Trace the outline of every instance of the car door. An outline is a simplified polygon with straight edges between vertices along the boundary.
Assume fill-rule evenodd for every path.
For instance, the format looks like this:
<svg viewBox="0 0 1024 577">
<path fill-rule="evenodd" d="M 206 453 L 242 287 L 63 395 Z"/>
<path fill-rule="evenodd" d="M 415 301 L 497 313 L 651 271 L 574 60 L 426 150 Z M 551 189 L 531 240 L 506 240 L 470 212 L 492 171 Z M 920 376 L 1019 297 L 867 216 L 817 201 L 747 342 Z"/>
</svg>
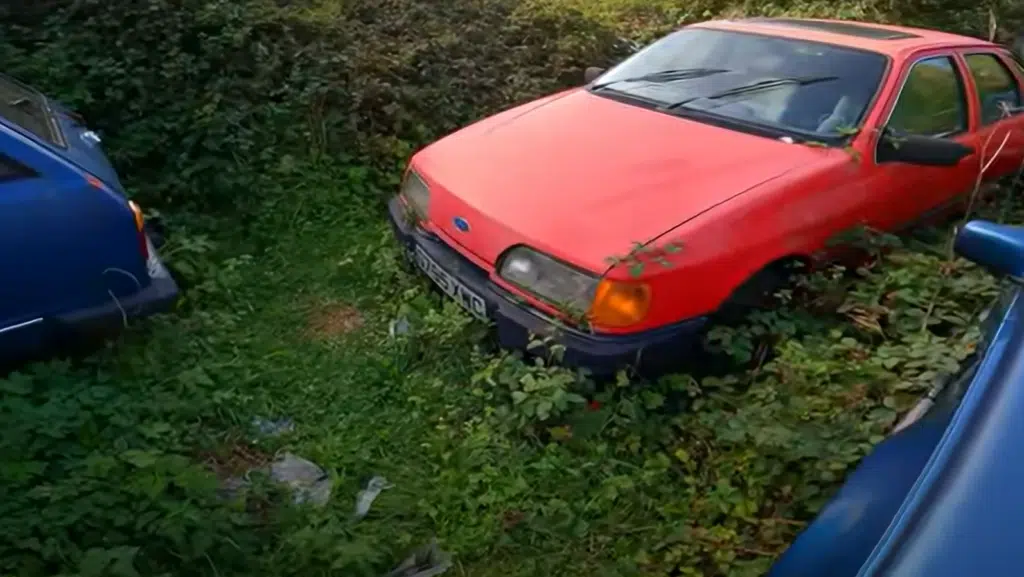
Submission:
<svg viewBox="0 0 1024 577">
<path fill-rule="evenodd" d="M 27 190 L 33 188 L 42 176 L 39 172 L 4 153 L 0 153 L 0 280 L 0 353 L 12 353 L 15 347 L 23 351 L 31 350 L 40 341 L 43 331 L 43 311 L 41 295 L 33 289 L 42 278 L 43 274 L 39 267 L 24 257 L 30 252 L 26 245 L 30 238 L 30 219 L 20 211 L 20 200 Z"/>
<path fill-rule="evenodd" d="M 33 350 L 35 344 L 46 335 L 48 320 L 54 316 L 94 306 L 126 296 L 139 289 L 141 283 L 148 280 L 134 220 L 125 200 L 91 176 L 53 154 L 27 131 L 16 128 L 6 115 L 0 102 L 0 210 L 0 358 L 19 355 L 24 350 Z"/>
<path fill-rule="evenodd" d="M 983 179 L 989 181 L 1015 174 L 1019 170 L 1024 159 L 1024 117 L 1021 113 L 1022 95 L 1020 80 L 1011 70 L 1006 59 L 997 50 L 970 50 L 961 53 L 970 80 L 972 97 L 975 101 L 979 119 L 977 132 L 982 162 L 985 169 Z"/>
<path fill-rule="evenodd" d="M 898 162 L 880 162 L 877 153 L 883 138 L 909 134 L 950 139 L 975 148 L 977 136 L 973 131 L 975 123 L 961 65 L 952 51 L 933 51 L 920 54 L 907 61 L 903 69 L 899 86 L 881 116 L 882 120 L 872 131 L 874 155 L 865 182 L 868 188 L 868 205 L 865 215 L 867 224 L 884 231 L 897 231 L 916 224 L 928 222 L 948 208 L 961 195 L 970 192 L 980 166 L 978 153 L 971 154 L 952 167 L 924 166 Z"/>
</svg>

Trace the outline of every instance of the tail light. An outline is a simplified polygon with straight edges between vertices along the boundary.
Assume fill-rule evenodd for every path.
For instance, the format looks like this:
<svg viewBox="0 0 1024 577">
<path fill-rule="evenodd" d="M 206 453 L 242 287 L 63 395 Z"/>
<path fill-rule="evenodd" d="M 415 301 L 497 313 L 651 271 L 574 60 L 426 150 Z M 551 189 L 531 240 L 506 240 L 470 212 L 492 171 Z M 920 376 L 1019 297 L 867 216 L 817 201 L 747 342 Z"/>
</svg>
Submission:
<svg viewBox="0 0 1024 577">
<path fill-rule="evenodd" d="M 149 249 L 145 229 L 145 222 L 143 213 L 140 207 L 133 201 L 129 201 L 129 205 L 133 213 L 141 250 L 144 260 L 148 260 L 149 256 Z"/>
<path fill-rule="evenodd" d="M 139 247 L 144 260 L 148 261 L 149 257 L 149 245 L 145 229 L 145 219 L 141 208 L 133 201 L 129 200 L 128 204 L 133 214 L 138 237 Z M 107 189 L 101 180 L 92 174 L 86 173 L 85 178 L 89 185 L 95 188 L 102 190 Z"/>
</svg>

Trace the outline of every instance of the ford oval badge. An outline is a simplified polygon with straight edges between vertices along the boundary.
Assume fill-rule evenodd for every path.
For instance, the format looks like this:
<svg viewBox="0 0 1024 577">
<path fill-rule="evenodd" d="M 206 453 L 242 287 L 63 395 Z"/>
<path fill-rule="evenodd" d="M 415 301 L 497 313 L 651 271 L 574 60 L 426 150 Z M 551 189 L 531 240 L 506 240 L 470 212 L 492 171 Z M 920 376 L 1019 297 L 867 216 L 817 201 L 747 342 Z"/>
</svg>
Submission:
<svg viewBox="0 0 1024 577">
<path fill-rule="evenodd" d="M 469 231 L 470 227 L 469 222 L 465 219 L 461 217 L 453 217 L 453 223 L 456 229 L 461 232 L 465 233 Z"/>
</svg>

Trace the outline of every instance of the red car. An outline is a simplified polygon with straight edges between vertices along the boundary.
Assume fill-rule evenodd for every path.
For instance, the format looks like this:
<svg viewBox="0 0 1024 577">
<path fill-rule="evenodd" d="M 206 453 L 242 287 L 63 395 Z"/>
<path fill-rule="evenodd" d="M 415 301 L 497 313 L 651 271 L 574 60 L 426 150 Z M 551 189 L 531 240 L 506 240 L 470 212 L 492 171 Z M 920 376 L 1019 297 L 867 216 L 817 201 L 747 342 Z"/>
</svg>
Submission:
<svg viewBox="0 0 1024 577">
<path fill-rule="evenodd" d="M 461 129 L 414 154 L 399 195 L 390 202 L 391 221 L 420 268 L 475 316 L 495 322 L 502 345 L 521 348 L 532 334 L 563 322 L 571 327 L 560 331 L 568 362 L 601 371 L 651 356 L 677 357 L 716 313 L 744 307 L 777 288 L 789 263 L 814 264 L 833 257 L 830 239 L 861 226 L 894 232 L 956 207 L 971 193 L 984 161 L 986 179 L 1014 174 L 1024 160 L 1024 118 L 1021 114 L 1024 68 L 1018 55 L 994 43 L 935 31 L 839 21 L 792 19 L 712 21 L 683 27 L 645 48 L 587 84 L 507 110 Z"/>
</svg>

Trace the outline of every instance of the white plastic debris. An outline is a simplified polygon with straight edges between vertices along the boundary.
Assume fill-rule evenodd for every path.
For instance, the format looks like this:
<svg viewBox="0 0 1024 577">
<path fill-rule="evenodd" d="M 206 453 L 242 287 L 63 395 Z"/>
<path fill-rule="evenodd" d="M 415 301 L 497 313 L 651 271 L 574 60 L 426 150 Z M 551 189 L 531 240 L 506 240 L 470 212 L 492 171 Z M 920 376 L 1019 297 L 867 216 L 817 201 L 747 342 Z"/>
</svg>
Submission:
<svg viewBox="0 0 1024 577">
<path fill-rule="evenodd" d="M 326 505 L 330 497 L 333 482 L 324 470 L 314 463 L 290 453 L 283 453 L 271 466 L 270 476 L 276 482 L 288 485 L 293 490 L 293 499 L 296 504 L 307 503 L 312 503 L 318 506 Z"/>
<path fill-rule="evenodd" d="M 389 334 L 392 338 L 409 334 L 411 330 L 411 326 L 406 317 L 400 317 L 391 321 L 389 328 Z"/>
<path fill-rule="evenodd" d="M 276 437 L 293 431 L 295 426 L 293 421 L 289 418 L 269 419 L 261 417 L 254 417 L 251 424 L 254 429 L 262 436 L 267 437 Z"/>
<path fill-rule="evenodd" d="M 382 476 L 374 476 L 367 484 L 364 490 L 360 491 L 357 496 L 355 510 L 355 517 L 358 519 L 365 517 L 369 511 L 374 501 L 383 490 L 389 489 L 395 487 Z"/>
<path fill-rule="evenodd" d="M 384 577 L 433 577 L 445 573 L 452 565 L 450 557 L 440 549 L 435 540 L 431 544 L 415 552 Z"/>
</svg>

